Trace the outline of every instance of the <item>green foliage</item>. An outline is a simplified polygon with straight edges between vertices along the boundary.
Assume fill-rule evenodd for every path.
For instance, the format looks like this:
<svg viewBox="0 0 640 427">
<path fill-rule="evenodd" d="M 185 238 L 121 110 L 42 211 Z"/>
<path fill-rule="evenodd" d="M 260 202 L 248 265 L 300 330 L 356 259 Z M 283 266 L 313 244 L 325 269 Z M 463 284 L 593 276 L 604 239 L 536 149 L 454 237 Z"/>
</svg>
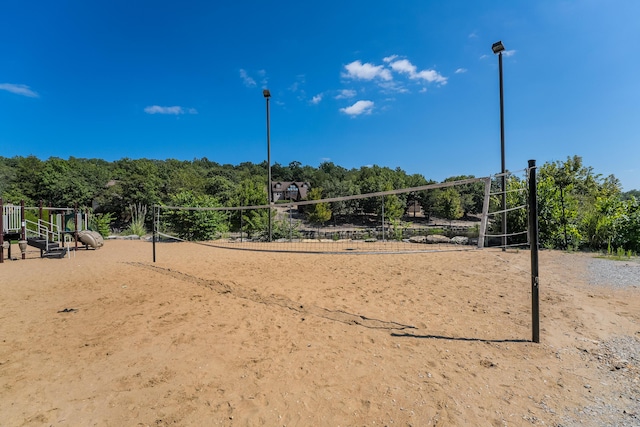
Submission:
<svg viewBox="0 0 640 427">
<path fill-rule="evenodd" d="M 279 239 L 296 239 L 301 237 L 300 227 L 302 222 L 296 220 L 290 221 L 287 219 L 281 219 L 272 221 L 272 239 L 276 240 Z"/>
<path fill-rule="evenodd" d="M 145 220 L 147 209 L 146 205 L 139 203 L 134 205 L 130 205 L 129 208 L 131 215 L 131 220 L 130 224 L 124 232 L 125 235 L 133 235 L 144 236 L 147 232 L 145 225 Z"/>
<path fill-rule="evenodd" d="M 612 242 L 617 246 L 636 252 L 640 252 L 640 201 L 632 196 L 629 200 L 625 200 L 620 204 L 616 215 L 612 218 L 614 232 Z"/>
<path fill-rule="evenodd" d="M 163 210 L 162 219 L 168 228 L 179 237 L 186 240 L 193 240 L 198 241 L 214 239 L 221 234 L 228 231 L 227 220 L 227 214 L 221 211 L 197 210 L 168 209 Z M 191 207 L 221 207 L 216 199 L 207 195 L 198 195 L 190 191 L 183 191 L 172 197 L 170 202 L 172 206 Z"/>
<path fill-rule="evenodd" d="M 589 247 L 593 249 L 602 248 L 608 240 L 615 237 L 614 219 L 618 209 L 616 205 L 620 197 L 620 184 L 612 175 L 605 178 L 593 173 L 592 168 L 583 166 L 580 156 L 569 157 L 565 162 L 546 163 L 540 168 L 538 186 L 540 241 L 542 245 L 567 249 L 571 248 Z"/>
<path fill-rule="evenodd" d="M 45 206 L 74 207 L 93 207 L 95 214 L 103 214 L 105 236 L 110 226 L 121 228 L 130 226 L 130 205 L 172 204 L 172 197 L 187 192 L 196 197 L 206 196 L 214 198 L 224 206 L 251 206 L 267 204 L 267 162 L 256 164 L 245 162 L 238 165 L 222 165 L 204 158 L 189 161 L 177 160 L 123 159 L 113 162 L 98 159 L 62 158 L 52 157 L 44 161 L 34 156 L 6 158 L 0 156 L 0 196 L 7 202 L 19 203 L 23 199 L 29 207 L 42 200 Z M 548 162 L 538 168 L 538 197 L 540 242 L 543 247 L 605 249 L 609 243 L 628 251 L 640 251 L 638 201 L 639 189 L 621 193 L 619 181 L 613 175 L 601 176 L 584 164 L 578 155 L 562 161 Z M 331 162 L 323 162 L 316 168 L 293 161 L 287 165 L 273 164 L 272 171 L 274 180 L 310 182 L 312 189 L 321 187 L 323 197 L 335 197 L 417 186 L 435 182 L 417 174 L 410 175 L 398 168 L 375 166 L 346 169 Z M 435 213 L 450 220 L 480 212 L 483 200 L 482 182 L 457 186 L 449 192 L 444 190 L 426 191 L 384 198 L 385 222 L 400 224 L 407 204 L 418 201 L 427 217 Z M 382 198 L 343 201 L 306 209 L 308 215 L 319 225 L 331 220 L 338 222 L 352 217 L 371 218 L 382 211 Z M 244 211 L 243 229 L 258 236 L 266 235 L 269 211 Z M 518 210 L 507 213 L 509 231 L 515 232 L 527 229 L 526 211 Z M 507 202 L 510 207 L 524 204 L 526 192 L 509 192 Z M 226 224 L 239 231 L 241 220 L 241 211 L 233 211 Z M 280 226 L 273 216 L 272 221 L 274 235 L 288 236 L 286 227 Z M 509 177 L 508 189 L 526 186 L 525 180 Z M 490 226 L 500 229 L 500 216 L 494 216 Z M 455 181 L 472 177 L 463 175 L 450 177 L 445 181 Z M 493 207 L 499 206 L 499 200 L 492 198 Z"/>
<path fill-rule="evenodd" d="M 434 214 L 439 217 L 446 219 L 450 221 L 460 218 L 463 214 L 460 195 L 455 189 L 451 187 L 437 190 L 434 206 Z"/>
<path fill-rule="evenodd" d="M 380 208 L 376 209 L 376 213 L 380 216 L 382 215 L 382 205 L 384 205 L 384 217 L 385 221 L 397 221 L 403 216 L 406 206 L 397 195 L 388 195 L 382 197 L 383 201 L 383 204 L 380 204 Z M 387 183 L 384 188 L 384 191 L 392 190 L 391 184 Z"/>
<path fill-rule="evenodd" d="M 92 214 L 90 217 L 89 228 L 96 231 L 100 233 L 103 238 L 109 237 L 110 231 L 110 225 L 113 221 L 114 217 L 113 213 L 99 213 L 97 214 Z"/>
<path fill-rule="evenodd" d="M 310 206 L 306 213 L 307 218 L 310 222 L 315 224 L 322 225 L 331 219 L 332 212 L 331 211 L 328 203 L 317 203 Z M 308 194 L 308 200 L 318 200 L 322 199 L 322 189 L 318 187 L 313 187 Z"/>
<path fill-rule="evenodd" d="M 526 181 L 521 179 L 516 176 L 510 175 L 506 181 L 507 188 L 506 199 L 506 205 L 507 209 L 523 206 L 527 205 L 528 192 L 526 190 Z M 507 212 L 507 234 L 521 232 L 528 229 L 528 211 L 525 209 L 515 209 Z M 491 233 L 497 235 L 502 234 L 502 214 L 497 214 L 492 217 L 493 221 L 491 225 Z M 496 194 L 490 198 L 490 212 L 500 211 L 502 204 L 501 194 Z M 527 235 L 517 235 L 507 237 L 507 244 L 523 243 L 527 241 Z M 495 189 L 492 193 L 498 193 L 500 189 Z"/>
</svg>

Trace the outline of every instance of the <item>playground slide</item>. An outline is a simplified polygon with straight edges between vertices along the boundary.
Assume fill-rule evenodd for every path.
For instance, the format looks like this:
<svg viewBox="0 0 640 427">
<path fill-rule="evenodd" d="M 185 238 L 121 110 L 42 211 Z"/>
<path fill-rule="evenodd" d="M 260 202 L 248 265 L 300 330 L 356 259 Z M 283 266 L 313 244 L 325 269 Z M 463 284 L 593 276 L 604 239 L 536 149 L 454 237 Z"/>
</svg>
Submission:
<svg viewBox="0 0 640 427">
<path fill-rule="evenodd" d="M 93 231 L 86 230 L 78 232 L 78 239 L 84 244 L 92 247 L 96 249 L 101 248 L 104 244 L 104 240 L 100 233 Z"/>
</svg>

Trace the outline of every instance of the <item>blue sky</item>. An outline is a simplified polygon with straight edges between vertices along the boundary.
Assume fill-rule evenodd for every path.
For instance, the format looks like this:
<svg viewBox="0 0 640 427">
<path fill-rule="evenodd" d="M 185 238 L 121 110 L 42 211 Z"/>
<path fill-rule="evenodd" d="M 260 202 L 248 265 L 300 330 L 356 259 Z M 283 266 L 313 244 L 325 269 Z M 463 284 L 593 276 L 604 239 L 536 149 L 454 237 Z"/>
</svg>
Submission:
<svg viewBox="0 0 640 427">
<path fill-rule="evenodd" d="M 263 1 L 225 2 L 203 1 L 7 1 L 0 6 L 0 155 L 48 157 L 190 159 L 206 157 L 221 164 L 266 161 L 266 119 L 263 87 L 271 91 L 271 159 L 287 166 L 292 160 L 315 166 L 326 160 L 348 168 L 378 164 L 439 180 L 456 175 L 486 176 L 500 171 L 500 140 L 498 58 L 491 51 L 492 43 L 501 39 L 507 49 L 503 57 L 505 105 L 506 164 L 509 170 L 522 170 L 530 158 L 542 163 L 578 155 L 599 174 L 618 176 L 625 190 L 640 189 L 640 33 L 638 1 L 437 1 L 417 0 L 379 1 Z"/>
</svg>

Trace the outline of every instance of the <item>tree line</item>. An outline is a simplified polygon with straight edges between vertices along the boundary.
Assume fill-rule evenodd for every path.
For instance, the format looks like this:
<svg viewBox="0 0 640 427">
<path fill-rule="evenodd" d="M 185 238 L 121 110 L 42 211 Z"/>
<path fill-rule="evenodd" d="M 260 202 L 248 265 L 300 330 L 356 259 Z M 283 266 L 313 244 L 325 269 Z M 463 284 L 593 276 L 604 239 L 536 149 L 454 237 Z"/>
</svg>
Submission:
<svg viewBox="0 0 640 427">
<path fill-rule="evenodd" d="M 178 206 L 246 206 L 267 204 L 267 163 L 220 164 L 204 158 L 187 161 L 178 160 L 122 159 L 111 162 L 99 159 L 67 158 L 52 157 L 44 161 L 34 156 L 10 158 L 0 157 L 0 194 L 5 203 L 22 201 L 34 207 L 42 200 L 46 206 L 65 207 L 89 207 L 97 216 L 107 220 L 111 227 L 122 229 L 140 216 L 135 207 L 159 204 Z M 562 161 L 548 162 L 538 168 L 538 186 L 540 242 L 544 247 L 601 249 L 611 245 L 634 251 L 640 250 L 640 209 L 638 205 L 639 190 L 623 193 L 619 182 L 613 175 L 602 176 L 583 164 L 579 155 Z M 410 204 L 418 204 L 426 214 L 452 220 L 479 213 L 482 208 L 484 189 L 483 183 L 473 183 L 444 189 L 385 197 L 383 207 L 371 199 L 353 200 L 316 205 L 306 211 L 307 218 L 314 223 L 337 222 L 355 215 L 384 215 L 389 222 L 397 221 L 405 215 Z M 314 168 L 294 161 L 286 165 L 272 164 L 272 181 L 308 182 L 312 185 L 309 198 L 320 199 L 361 194 L 412 187 L 435 183 L 419 174 L 408 174 L 400 168 L 375 166 L 347 169 L 327 161 Z M 219 227 L 237 227 L 240 222 L 256 232 L 264 229 L 266 222 L 264 214 L 257 211 L 240 218 L 240 214 L 232 214 L 232 218 L 215 217 L 212 213 L 199 213 L 201 219 L 187 228 L 186 237 L 199 238 L 207 237 Z M 508 180 L 508 206 L 518 206 L 526 203 L 526 190 L 526 179 L 513 175 Z M 526 230 L 526 211 L 509 211 L 507 222 L 510 230 Z M 453 176 L 444 181 L 462 180 L 474 176 Z M 502 229 L 497 216 L 491 225 L 497 230 Z M 205 237 L 200 234 L 202 223 L 208 224 Z M 190 220 L 183 215 L 173 220 L 185 223 Z M 148 213 L 140 220 L 149 224 L 151 219 Z M 499 199 L 492 197 L 494 208 L 499 205 Z"/>
</svg>

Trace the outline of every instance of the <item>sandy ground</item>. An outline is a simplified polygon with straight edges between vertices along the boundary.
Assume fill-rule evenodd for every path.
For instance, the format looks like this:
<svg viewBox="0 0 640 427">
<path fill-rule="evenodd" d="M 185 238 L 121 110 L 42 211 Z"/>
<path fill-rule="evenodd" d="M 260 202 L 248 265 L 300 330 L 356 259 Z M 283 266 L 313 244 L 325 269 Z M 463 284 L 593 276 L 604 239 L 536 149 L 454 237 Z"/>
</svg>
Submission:
<svg viewBox="0 0 640 427">
<path fill-rule="evenodd" d="M 587 255 L 544 251 L 540 253 L 541 344 L 531 343 L 530 252 L 493 250 L 399 255 L 321 255 L 243 252 L 183 243 L 159 244 L 155 265 L 150 242 L 109 240 L 101 250 L 79 250 L 69 259 L 41 259 L 32 251 L 27 259 L 0 264 L 0 426 L 158 426 L 171 425 L 276 426 L 473 425 L 477 426 L 566 425 L 599 425 L 585 409 L 602 403 L 629 426 L 638 418 L 630 410 L 638 396 L 626 396 L 620 385 L 639 381 L 636 363 L 603 351 L 603 344 L 621 338 L 640 339 L 640 288 L 621 289 L 588 285 L 585 276 Z"/>
</svg>

